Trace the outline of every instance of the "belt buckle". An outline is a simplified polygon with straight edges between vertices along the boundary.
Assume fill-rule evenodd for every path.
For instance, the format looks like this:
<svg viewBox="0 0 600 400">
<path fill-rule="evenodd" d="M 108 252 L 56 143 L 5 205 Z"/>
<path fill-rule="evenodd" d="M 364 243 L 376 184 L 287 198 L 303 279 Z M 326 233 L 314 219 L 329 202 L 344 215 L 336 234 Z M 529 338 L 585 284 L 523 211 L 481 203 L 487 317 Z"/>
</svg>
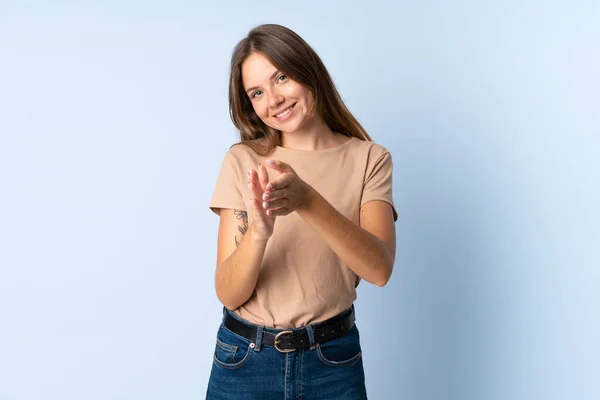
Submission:
<svg viewBox="0 0 600 400">
<path fill-rule="evenodd" d="M 279 341 L 279 337 L 284 334 L 292 334 L 295 332 L 288 330 L 287 331 L 283 331 L 279 333 L 275 336 L 274 342 L 274 346 L 278 351 L 282 353 L 286 353 L 291 352 L 297 350 L 295 349 L 282 349 L 278 347 Z"/>
</svg>

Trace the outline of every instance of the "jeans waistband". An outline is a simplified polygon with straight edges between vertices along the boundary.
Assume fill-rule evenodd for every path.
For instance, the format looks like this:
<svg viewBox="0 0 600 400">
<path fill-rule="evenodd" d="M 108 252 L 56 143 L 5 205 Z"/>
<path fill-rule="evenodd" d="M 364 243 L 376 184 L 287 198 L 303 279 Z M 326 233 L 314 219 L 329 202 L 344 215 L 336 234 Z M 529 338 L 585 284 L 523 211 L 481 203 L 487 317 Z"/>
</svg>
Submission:
<svg viewBox="0 0 600 400">
<path fill-rule="evenodd" d="M 355 306 L 353 303 L 349 308 L 330 318 L 326 320 L 310 324 L 313 328 L 317 328 L 329 325 L 333 323 L 338 322 L 342 320 L 351 314 L 355 313 Z M 248 326 L 255 328 L 257 328 L 262 325 L 253 323 L 243 318 L 237 314 L 223 306 L 223 315 L 227 314 Z M 262 327 L 266 331 L 277 333 L 290 330 L 294 331 L 304 329 L 307 327 L 303 326 L 295 328 L 276 328 L 265 326 Z"/>
<path fill-rule="evenodd" d="M 324 321 L 297 328 L 283 329 L 271 328 L 251 323 L 224 307 L 223 325 L 231 331 L 255 343 L 259 351 L 261 344 L 272 346 L 281 352 L 286 352 L 293 351 L 299 348 L 305 348 L 312 347 L 344 335 L 351 330 L 354 325 L 355 316 L 354 311 L 354 303 L 352 306 L 335 316 Z"/>
</svg>

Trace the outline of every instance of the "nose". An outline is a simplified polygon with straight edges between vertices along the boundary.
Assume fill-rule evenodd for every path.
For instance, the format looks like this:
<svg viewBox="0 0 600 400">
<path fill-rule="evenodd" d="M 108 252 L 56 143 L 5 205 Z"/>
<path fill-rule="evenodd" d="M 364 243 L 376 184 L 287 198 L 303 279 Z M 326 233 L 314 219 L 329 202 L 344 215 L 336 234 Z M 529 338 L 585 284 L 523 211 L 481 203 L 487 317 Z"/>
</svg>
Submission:
<svg viewBox="0 0 600 400">
<path fill-rule="evenodd" d="M 285 98 L 275 90 L 270 94 L 269 99 L 269 107 L 273 109 L 275 109 L 284 102 Z"/>
</svg>

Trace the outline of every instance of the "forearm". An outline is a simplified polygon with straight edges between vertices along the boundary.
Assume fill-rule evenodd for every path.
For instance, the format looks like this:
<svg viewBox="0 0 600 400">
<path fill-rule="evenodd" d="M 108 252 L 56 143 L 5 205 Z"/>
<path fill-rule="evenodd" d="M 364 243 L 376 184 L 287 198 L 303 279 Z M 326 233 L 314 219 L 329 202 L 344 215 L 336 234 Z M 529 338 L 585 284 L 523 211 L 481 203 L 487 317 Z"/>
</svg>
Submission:
<svg viewBox="0 0 600 400">
<path fill-rule="evenodd" d="M 216 268 L 216 290 L 218 298 L 226 308 L 233 310 L 245 303 L 251 296 L 256 286 L 259 273 L 261 269 L 264 252 L 267 244 L 267 240 L 253 238 L 253 226 L 251 225 L 237 247 L 229 257 Z"/>
<path fill-rule="evenodd" d="M 379 286 L 385 285 L 389 279 L 393 268 L 394 257 L 384 242 L 352 221 L 347 218 L 338 211 L 314 189 L 310 187 L 307 204 L 302 208 L 295 211 L 319 234 L 344 263 L 363 279 Z"/>
</svg>

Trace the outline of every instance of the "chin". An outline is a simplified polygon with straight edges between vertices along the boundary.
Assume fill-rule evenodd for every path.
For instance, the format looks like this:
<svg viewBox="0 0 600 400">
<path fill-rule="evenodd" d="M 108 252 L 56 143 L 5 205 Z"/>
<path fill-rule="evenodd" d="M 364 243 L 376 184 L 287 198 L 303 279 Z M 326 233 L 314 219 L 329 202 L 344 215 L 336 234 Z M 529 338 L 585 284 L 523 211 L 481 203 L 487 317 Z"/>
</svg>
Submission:
<svg viewBox="0 0 600 400">
<path fill-rule="evenodd" d="M 289 133 L 294 133 L 292 132 L 299 130 L 300 126 L 302 125 L 296 123 L 288 125 L 284 124 L 280 124 L 276 125 L 272 124 L 265 124 L 267 125 L 271 128 L 278 131 Z"/>
<path fill-rule="evenodd" d="M 280 124 L 278 128 L 275 129 L 288 133 L 293 133 L 300 130 L 306 126 L 307 122 L 304 118 L 300 118 L 296 121 L 290 121 L 290 123 L 286 124 Z"/>
<path fill-rule="evenodd" d="M 297 125 L 293 127 L 286 127 L 286 129 L 280 128 L 279 130 L 282 132 L 289 133 L 293 133 L 299 131 L 300 126 L 298 125 Z"/>
</svg>

